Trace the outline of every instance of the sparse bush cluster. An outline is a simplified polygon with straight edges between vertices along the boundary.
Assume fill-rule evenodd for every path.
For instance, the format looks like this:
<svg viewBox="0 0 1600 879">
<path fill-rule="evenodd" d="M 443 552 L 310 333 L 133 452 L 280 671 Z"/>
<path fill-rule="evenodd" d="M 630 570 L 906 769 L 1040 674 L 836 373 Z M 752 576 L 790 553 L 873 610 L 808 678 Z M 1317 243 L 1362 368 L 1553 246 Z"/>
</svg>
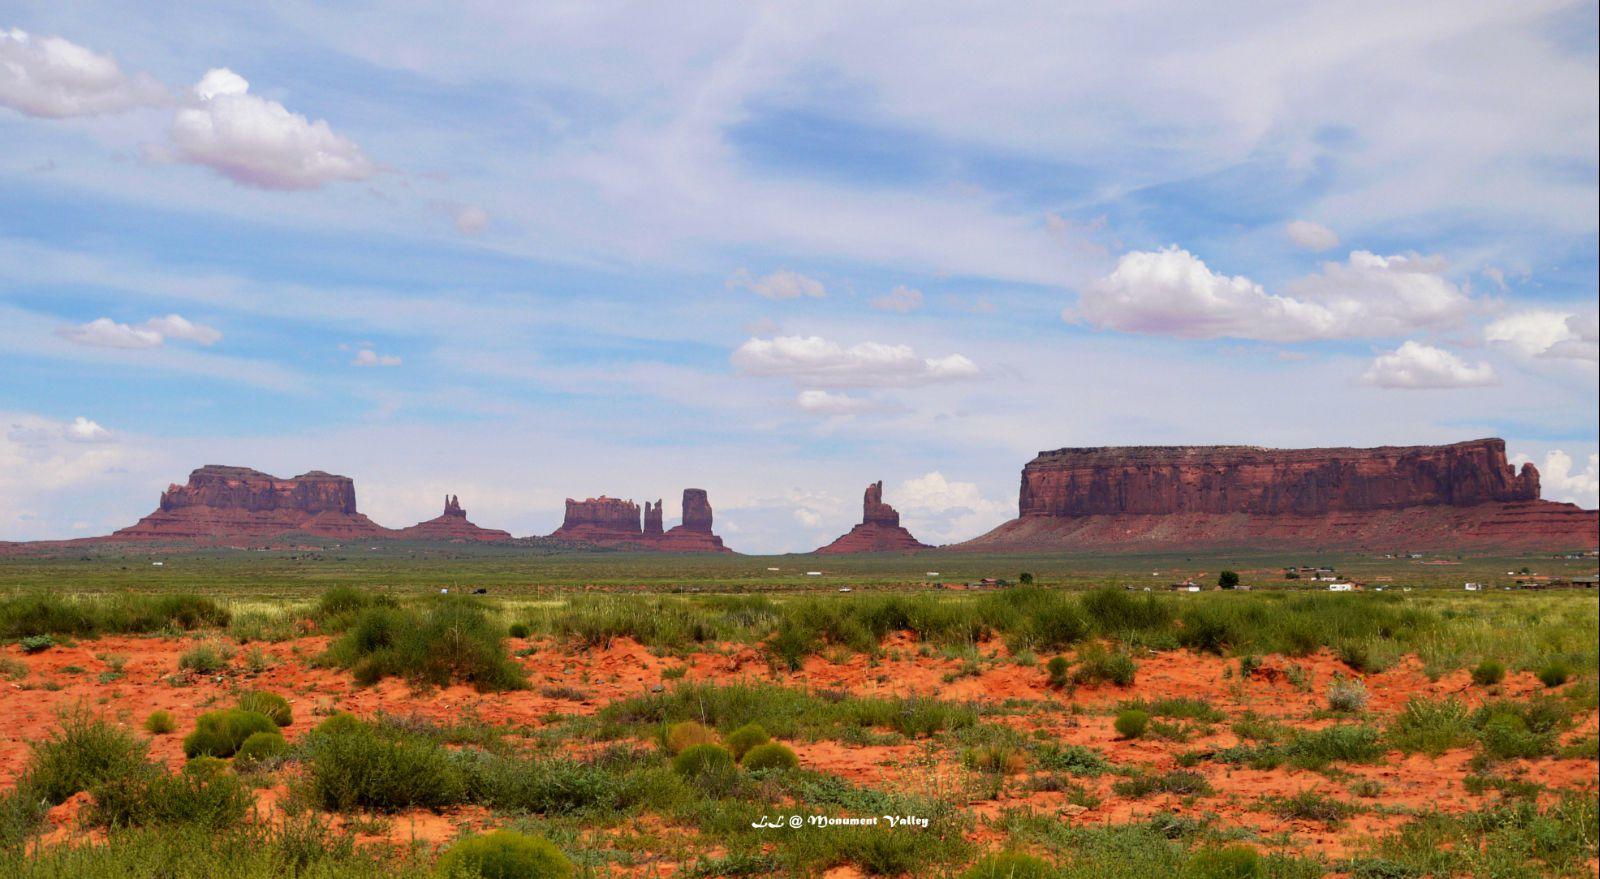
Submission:
<svg viewBox="0 0 1600 879">
<path fill-rule="evenodd" d="M 0 639 L 19 639 L 52 636 L 91 637 L 104 634 L 133 634 L 227 626 L 230 612 L 211 599 L 189 594 L 139 595 L 127 593 L 95 598 L 70 599 L 39 592 L 0 599 Z"/>
<path fill-rule="evenodd" d="M 411 609 L 371 600 L 362 593 L 336 595 L 328 593 L 319 607 L 319 614 L 327 623 L 345 626 L 342 634 L 318 661 L 350 669 L 358 683 L 371 684 L 387 677 L 400 677 L 419 685 L 443 686 L 458 682 L 471 684 L 482 692 L 527 688 L 526 677 L 507 652 L 504 632 L 480 603 L 464 597 L 444 597 Z"/>
</svg>

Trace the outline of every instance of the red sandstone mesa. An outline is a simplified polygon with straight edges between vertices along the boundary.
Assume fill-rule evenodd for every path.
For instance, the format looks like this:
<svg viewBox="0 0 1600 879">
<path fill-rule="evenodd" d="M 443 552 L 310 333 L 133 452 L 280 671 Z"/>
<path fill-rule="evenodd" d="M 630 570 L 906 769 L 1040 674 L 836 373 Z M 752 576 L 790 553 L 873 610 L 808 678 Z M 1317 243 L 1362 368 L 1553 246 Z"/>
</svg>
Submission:
<svg viewBox="0 0 1600 879">
<path fill-rule="evenodd" d="M 172 485 L 162 494 L 159 509 L 134 525 L 115 532 L 110 538 L 125 540 L 154 539 L 209 540 L 255 539 L 294 533 L 341 539 L 391 536 L 395 533 L 378 525 L 358 512 L 352 479 L 315 470 L 286 480 L 244 467 L 207 465 L 193 471 L 185 485 Z"/>
<path fill-rule="evenodd" d="M 1133 447 L 1065 448 L 1041 453 L 1023 469 L 1017 519 L 960 546 L 967 549 L 1160 548 L 1164 547 L 1289 545 L 1378 549 L 1494 547 L 1554 549 L 1593 549 L 1600 534 L 1600 516 L 1572 505 L 1539 500 L 1539 472 L 1529 463 L 1518 471 L 1507 463 L 1503 439 L 1485 439 L 1440 446 L 1279 450 L 1242 446 Z"/>
<path fill-rule="evenodd" d="M 642 536 L 640 509 L 633 501 L 602 496 L 581 501 L 567 498 L 563 524 L 549 536 L 552 538 L 588 542 L 605 545 L 621 542 L 639 542 Z"/>
<path fill-rule="evenodd" d="M 889 505 L 882 502 L 882 481 L 867 486 L 863 503 L 863 521 L 831 543 L 815 551 L 819 554 L 840 554 L 915 550 L 929 548 L 915 539 L 906 529 L 900 526 L 898 513 Z"/>
<path fill-rule="evenodd" d="M 682 494 L 682 524 L 675 526 L 654 539 L 652 548 L 668 552 L 706 552 L 731 553 L 720 537 L 712 533 L 713 515 L 706 490 L 687 487 Z M 656 507 L 656 517 L 660 517 L 660 501 Z"/>
<path fill-rule="evenodd" d="M 564 523 L 549 537 L 616 548 L 673 552 L 731 552 L 712 531 L 713 513 L 705 490 L 690 488 L 683 491 L 683 524 L 662 532 L 662 502 L 646 503 L 641 527 L 641 509 L 632 501 L 602 496 L 581 501 L 567 499 Z"/>
<path fill-rule="evenodd" d="M 511 536 L 507 531 L 483 528 L 469 521 L 456 496 L 446 495 L 443 513 L 436 518 L 424 521 L 400 531 L 397 536 L 407 539 L 452 541 L 450 542 L 510 540 Z"/>
</svg>

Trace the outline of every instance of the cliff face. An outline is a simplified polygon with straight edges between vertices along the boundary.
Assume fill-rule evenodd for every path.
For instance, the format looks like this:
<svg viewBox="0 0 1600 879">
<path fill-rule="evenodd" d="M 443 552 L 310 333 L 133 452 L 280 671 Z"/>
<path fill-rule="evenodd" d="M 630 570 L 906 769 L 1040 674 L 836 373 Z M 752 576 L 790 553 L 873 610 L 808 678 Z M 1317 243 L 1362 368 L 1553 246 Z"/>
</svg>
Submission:
<svg viewBox="0 0 1600 879">
<path fill-rule="evenodd" d="M 1336 547 L 1422 547 L 1489 546 L 1588 548 L 1596 544 L 1596 515 L 1569 505 L 1539 500 L 1539 475 L 1530 463 L 1517 470 L 1508 464 L 1502 439 L 1485 439 L 1440 446 L 1279 450 L 1238 446 L 1068 448 L 1041 453 L 1023 469 L 1017 519 L 963 546 L 971 548 L 1159 548 L 1209 544 L 1246 546 L 1286 543 Z"/>
<path fill-rule="evenodd" d="M 598 498 L 591 498 L 581 501 L 567 498 L 563 524 L 549 537 L 606 544 L 621 541 L 638 541 L 642 535 L 640 507 L 632 501 L 602 496 Z"/>
<path fill-rule="evenodd" d="M 710 552 L 725 553 L 733 551 L 723 545 L 722 539 L 712 532 L 713 514 L 706 490 L 689 487 L 682 492 L 682 524 L 676 526 L 655 538 L 651 545 L 655 549 L 668 552 Z M 660 509 L 658 501 L 657 516 Z"/>
<path fill-rule="evenodd" d="M 731 552 L 712 531 L 713 513 L 705 490 L 690 488 L 683 491 L 683 523 L 668 530 L 662 530 L 662 502 L 645 503 L 641 525 L 641 510 L 634 501 L 603 497 L 579 501 L 568 499 L 563 525 L 549 537 L 582 542 L 618 549 L 673 552 Z"/>
<path fill-rule="evenodd" d="M 427 540 L 440 540 L 453 542 L 509 540 L 512 536 L 506 531 L 482 528 L 469 521 L 456 496 L 446 495 L 443 513 L 436 518 L 424 521 L 400 531 L 396 536 L 406 539 Z"/>
<path fill-rule="evenodd" d="M 331 538 L 381 537 L 393 534 L 357 512 L 354 484 L 350 478 L 316 471 L 285 479 L 244 467 L 208 465 L 193 471 L 185 485 L 171 485 L 161 496 L 158 510 L 134 525 L 113 533 L 114 539 L 192 539 L 215 540 L 255 539 L 296 532 Z"/>
<path fill-rule="evenodd" d="M 882 481 L 868 486 L 864 494 L 862 522 L 829 544 L 815 551 L 819 554 L 840 554 L 901 551 L 929 548 L 912 536 L 908 530 L 900 526 L 898 512 L 882 501 Z"/>
</svg>

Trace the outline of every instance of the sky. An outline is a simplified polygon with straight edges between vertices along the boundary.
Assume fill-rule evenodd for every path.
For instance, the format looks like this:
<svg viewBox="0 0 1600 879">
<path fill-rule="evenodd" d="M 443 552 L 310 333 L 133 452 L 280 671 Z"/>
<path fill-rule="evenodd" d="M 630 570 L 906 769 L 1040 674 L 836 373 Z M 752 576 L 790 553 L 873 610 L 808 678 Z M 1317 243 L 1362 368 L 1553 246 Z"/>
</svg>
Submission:
<svg viewBox="0 0 1600 879">
<path fill-rule="evenodd" d="M 1493 435 L 1542 471 L 1544 497 L 1596 507 L 1600 484 L 1596 335 L 1600 134 L 1594 2 L 1240 3 L 732 3 L 178 4 L 0 1 L 0 541 L 102 535 L 153 510 L 161 490 L 205 463 L 249 466 L 285 477 L 317 468 L 354 477 L 361 510 L 392 528 L 434 516 L 454 493 L 476 523 L 528 536 L 555 529 L 566 497 L 665 498 L 669 527 L 684 486 L 707 488 L 724 539 L 741 552 L 807 551 L 859 522 L 861 490 L 875 480 L 925 543 L 966 540 L 1015 515 L 1019 468 L 1038 451 L 1068 446 L 1237 443 L 1281 447 L 1442 443 Z"/>
</svg>

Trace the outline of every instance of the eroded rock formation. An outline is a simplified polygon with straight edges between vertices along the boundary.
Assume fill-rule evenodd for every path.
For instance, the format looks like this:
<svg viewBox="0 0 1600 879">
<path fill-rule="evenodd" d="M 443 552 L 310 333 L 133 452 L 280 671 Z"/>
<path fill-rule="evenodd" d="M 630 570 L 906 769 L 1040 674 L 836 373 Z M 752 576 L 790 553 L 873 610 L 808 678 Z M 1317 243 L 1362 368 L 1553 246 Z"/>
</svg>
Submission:
<svg viewBox="0 0 1600 879">
<path fill-rule="evenodd" d="M 568 498 L 564 524 L 549 537 L 619 549 L 674 552 L 731 552 L 712 531 L 713 515 L 705 490 L 690 488 L 683 492 L 683 523 L 663 532 L 663 501 L 646 502 L 641 525 L 641 510 L 634 501 L 605 497 L 576 501 Z"/>
<path fill-rule="evenodd" d="M 549 537 L 607 545 L 622 542 L 639 542 L 642 536 L 640 507 L 632 501 L 602 496 L 581 501 L 568 498 L 565 503 L 564 523 Z"/>
<path fill-rule="evenodd" d="M 469 521 L 456 496 L 446 495 L 443 513 L 436 518 L 424 521 L 400 531 L 397 536 L 405 539 L 440 540 L 455 542 L 508 540 L 512 536 L 506 531 L 482 528 Z"/>
<path fill-rule="evenodd" d="M 706 490 L 695 488 L 686 488 L 682 496 L 682 524 L 673 527 L 654 540 L 654 549 L 670 552 L 732 552 L 723 543 L 721 538 L 712 532 L 713 514 Z"/>
<path fill-rule="evenodd" d="M 916 550 L 929 547 L 915 539 L 899 522 L 899 513 L 882 501 L 882 481 L 868 486 L 864 494 L 862 522 L 829 544 L 815 551 L 819 554 L 838 554 Z"/>
<path fill-rule="evenodd" d="M 1065 448 L 1041 453 L 1022 470 L 1018 518 L 963 546 L 973 549 L 1107 547 L 1149 548 L 1209 545 L 1252 546 L 1282 544 L 1359 548 L 1475 547 L 1480 546 L 1593 548 L 1597 534 L 1597 514 L 1571 505 L 1539 500 L 1539 475 L 1531 463 L 1518 470 L 1508 463 L 1503 440 L 1492 438 L 1439 446 L 1281 450 L 1241 446 Z"/>
<path fill-rule="evenodd" d="M 653 504 L 646 502 L 644 510 L 644 521 L 643 532 L 648 537 L 659 537 L 663 532 L 663 500 L 659 499 Z"/>
<path fill-rule="evenodd" d="M 193 471 L 184 485 L 172 484 L 161 496 L 159 509 L 132 526 L 113 533 L 112 539 L 163 539 L 225 541 L 262 538 L 295 533 L 342 539 L 392 536 L 393 532 L 372 522 L 358 511 L 352 479 L 315 470 L 287 480 L 244 467 L 208 465 Z"/>
</svg>

